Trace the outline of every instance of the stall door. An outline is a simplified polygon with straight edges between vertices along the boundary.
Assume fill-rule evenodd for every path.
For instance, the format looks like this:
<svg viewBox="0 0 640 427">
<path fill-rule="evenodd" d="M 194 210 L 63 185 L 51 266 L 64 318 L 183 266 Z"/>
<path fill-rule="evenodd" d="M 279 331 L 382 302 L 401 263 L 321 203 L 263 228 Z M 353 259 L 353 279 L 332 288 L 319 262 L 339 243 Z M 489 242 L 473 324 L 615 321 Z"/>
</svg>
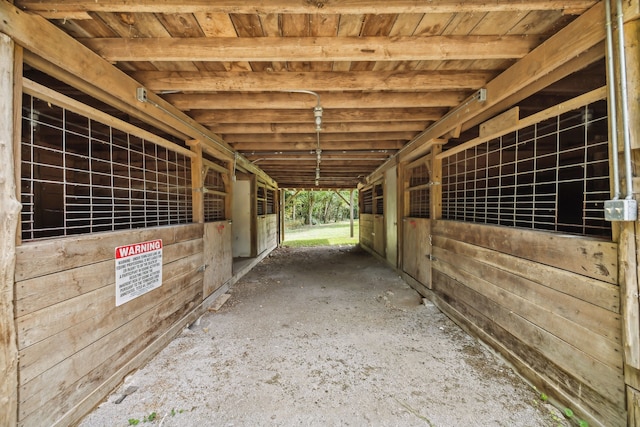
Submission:
<svg viewBox="0 0 640 427">
<path fill-rule="evenodd" d="M 206 298 L 226 282 L 232 277 L 232 265 L 233 261 L 232 252 L 232 227 L 230 223 L 225 221 L 204 224 L 204 263 L 206 267 L 204 272 L 203 297 Z"/>
<path fill-rule="evenodd" d="M 431 220 L 422 218 L 405 218 L 403 226 L 403 271 L 425 286 L 430 289 L 431 287 L 431 244 L 430 240 L 431 230 Z"/>
<path fill-rule="evenodd" d="M 394 167 L 387 171 L 385 175 L 385 187 L 384 191 L 385 197 L 385 205 L 384 210 L 385 214 L 386 230 L 385 236 L 386 240 L 386 258 L 389 264 L 395 267 L 397 266 L 397 244 L 398 246 L 397 237 L 397 196 L 397 167 Z"/>
</svg>

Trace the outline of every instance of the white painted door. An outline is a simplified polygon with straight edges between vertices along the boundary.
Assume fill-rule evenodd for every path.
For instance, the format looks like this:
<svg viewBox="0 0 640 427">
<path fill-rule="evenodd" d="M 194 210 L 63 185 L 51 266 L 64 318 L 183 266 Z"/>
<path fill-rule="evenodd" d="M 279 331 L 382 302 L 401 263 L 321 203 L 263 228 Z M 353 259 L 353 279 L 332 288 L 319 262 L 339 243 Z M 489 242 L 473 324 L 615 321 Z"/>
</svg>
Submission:
<svg viewBox="0 0 640 427">
<path fill-rule="evenodd" d="M 397 167 L 393 167 L 385 172 L 384 204 L 384 211 L 386 234 L 386 259 L 392 266 L 397 267 L 398 244 L 397 233 L 398 228 L 397 225 Z"/>
<path fill-rule="evenodd" d="M 251 257 L 251 181 L 247 180 L 236 180 L 233 185 L 233 211 L 232 213 L 233 225 L 232 229 L 233 233 L 232 250 L 234 258 L 241 257 Z"/>
</svg>

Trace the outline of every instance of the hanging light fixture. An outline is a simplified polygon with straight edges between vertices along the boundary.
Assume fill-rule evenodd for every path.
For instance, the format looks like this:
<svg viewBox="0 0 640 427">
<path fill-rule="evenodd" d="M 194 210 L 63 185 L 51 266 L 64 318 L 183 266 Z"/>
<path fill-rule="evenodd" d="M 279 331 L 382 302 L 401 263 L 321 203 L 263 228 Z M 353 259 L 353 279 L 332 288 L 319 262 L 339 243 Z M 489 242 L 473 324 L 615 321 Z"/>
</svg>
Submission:
<svg viewBox="0 0 640 427">
<path fill-rule="evenodd" d="M 306 90 L 289 90 L 285 92 L 294 93 L 302 93 L 314 95 L 317 99 L 317 103 L 313 110 L 316 135 L 316 164 L 315 187 L 319 186 L 320 178 L 320 171 L 321 155 L 322 151 L 320 145 L 320 133 L 322 130 L 322 123 L 323 109 L 320 102 L 320 95 L 314 91 Z"/>
</svg>

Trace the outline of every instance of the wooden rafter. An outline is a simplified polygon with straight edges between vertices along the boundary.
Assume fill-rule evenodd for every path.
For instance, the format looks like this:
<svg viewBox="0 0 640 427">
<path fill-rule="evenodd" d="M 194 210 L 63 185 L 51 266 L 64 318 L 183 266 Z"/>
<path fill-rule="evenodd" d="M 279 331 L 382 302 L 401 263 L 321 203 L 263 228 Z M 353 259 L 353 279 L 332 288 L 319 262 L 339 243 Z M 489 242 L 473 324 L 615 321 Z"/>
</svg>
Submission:
<svg viewBox="0 0 640 427">
<path fill-rule="evenodd" d="M 384 72 L 367 71 L 353 72 L 236 72 L 232 73 L 220 72 L 187 72 L 141 71 L 132 73 L 132 77 L 154 91 L 242 91 L 255 92 L 297 90 L 310 90 L 314 91 L 333 90 L 409 91 L 418 88 L 422 90 L 467 90 L 481 87 L 495 76 L 494 72 L 469 70 L 465 72 L 459 71 L 442 71 Z"/>
<path fill-rule="evenodd" d="M 127 12 L 172 13 L 193 13 L 197 12 L 250 14 L 305 13 L 340 14 L 361 14 L 363 10 L 373 14 L 416 13 L 445 13 L 468 12 L 484 13 L 489 12 L 511 12 L 535 10 L 560 10 L 576 13 L 591 7 L 595 2 L 590 0 L 569 0 L 559 1 L 533 0 L 525 2 L 506 0 L 499 0 L 488 2 L 484 0 L 469 0 L 462 2 L 455 0 L 443 0 L 436 2 L 428 2 L 417 0 L 391 0 L 373 3 L 365 0 L 342 0 L 338 2 L 329 2 L 325 0 L 310 2 L 291 0 L 280 0 L 269 2 L 259 2 L 244 0 L 232 0 L 226 1 L 192 0 L 188 1 L 178 0 L 140 0 L 133 2 L 129 0 L 110 0 L 106 1 L 82 0 L 59 0 L 55 1 L 37 0 L 16 0 L 16 5 L 21 8 L 40 12 L 51 17 L 61 17 L 89 12 Z"/>
<path fill-rule="evenodd" d="M 473 36 L 387 37 L 270 37 L 251 38 L 241 37 L 169 38 L 104 38 L 80 39 L 84 44 L 109 61 L 287 61 L 290 57 L 300 61 L 399 61 L 440 60 L 444 57 L 448 60 L 500 59 L 521 58 L 542 42 L 540 37 L 498 36 Z"/>
</svg>

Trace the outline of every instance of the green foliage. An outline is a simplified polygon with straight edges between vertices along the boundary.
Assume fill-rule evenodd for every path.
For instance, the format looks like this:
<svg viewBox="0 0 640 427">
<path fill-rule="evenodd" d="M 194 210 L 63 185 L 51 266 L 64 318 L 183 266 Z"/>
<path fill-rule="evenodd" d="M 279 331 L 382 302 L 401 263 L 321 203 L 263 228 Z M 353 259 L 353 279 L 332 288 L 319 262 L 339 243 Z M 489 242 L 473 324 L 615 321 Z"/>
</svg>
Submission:
<svg viewBox="0 0 640 427">
<path fill-rule="evenodd" d="M 330 245 L 354 245 L 358 243 L 358 222 L 354 220 L 354 237 L 350 238 L 350 226 L 349 222 L 345 222 L 334 224 L 328 224 L 316 226 L 307 226 L 291 230 L 287 229 L 285 232 L 285 240 L 283 244 L 286 246 L 295 247 L 323 246 Z"/>
<path fill-rule="evenodd" d="M 573 411 L 569 408 L 564 408 L 563 412 L 566 418 L 572 418 L 574 415 Z"/>
<path fill-rule="evenodd" d="M 540 395 L 540 399 L 545 402 L 548 401 L 548 397 L 545 393 L 541 393 Z"/>
<path fill-rule="evenodd" d="M 132 426 L 136 425 L 140 423 L 140 420 L 138 419 L 137 419 L 132 418 L 128 419 L 128 425 Z"/>
<path fill-rule="evenodd" d="M 340 191 L 339 195 L 333 191 L 285 191 L 285 200 L 284 215 L 286 223 L 299 223 L 310 225 L 324 224 L 343 221 L 349 219 L 349 207 L 347 202 L 350 198 L 349 191 Z M 357 190 L 354 190 L 354 214 L 356 219 L 358 214 L 358 205 Z"/>
<path fill-rule="evenodd" d="M 587 421 L 583 420 L 579 420 L 578 425 L 579 423 L 579 427 L 589 427 L 589 425 Z"/>
</svg>

